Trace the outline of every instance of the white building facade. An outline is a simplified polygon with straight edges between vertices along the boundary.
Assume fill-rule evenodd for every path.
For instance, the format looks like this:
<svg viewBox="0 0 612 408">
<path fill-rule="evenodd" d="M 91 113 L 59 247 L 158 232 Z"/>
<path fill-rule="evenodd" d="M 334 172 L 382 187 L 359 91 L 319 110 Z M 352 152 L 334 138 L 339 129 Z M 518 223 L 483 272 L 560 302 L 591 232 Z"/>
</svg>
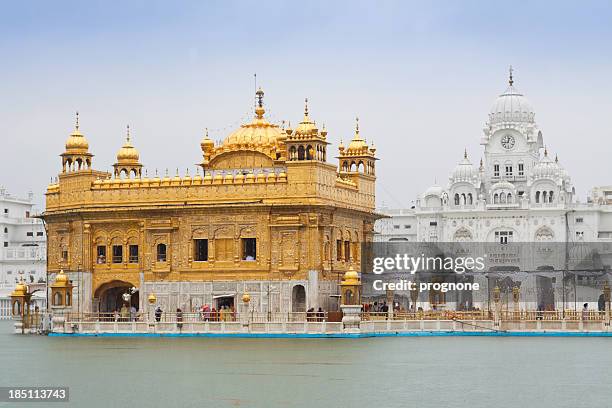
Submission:
<svg viewBox="0 0 612 408">
<path fill-rule="evenodd" d="M 0 318 L 10 318 L 10 294 L 17 282 L 23 279 L 27 284 L 42 283 L 46 281 L 46 236 L 44 226 L 40 219 L 32 218 L 33 210 L 32 193 L 26 198 L 20 198 L 9 194 L 4 188 L 0 186 Z"/>
<path fill-rule="evenodd" d="M 535 120 L 535 112 L 530 102 L 515 88 L 511 74 L 507 89 L 494 102 L 484 127 L 480 143 L 484 148 L 483 159 L 474 164 L 465 152 L 462 159 L 453 170 L 446 184 L 430 186 L 417 200 L 414 208 L 393 210 L 384 208 L 378 210 L 390 217 L 377 221 L 375 227 L 375 242 L 462 242 L 507 244 L 532 242 L 587 243 L 612 244 L 612 187 L 596 187 L 585 204 L 578 201 L 569 175 L 557 158 L 545 146 L 542 132 Z"/>
</svg>

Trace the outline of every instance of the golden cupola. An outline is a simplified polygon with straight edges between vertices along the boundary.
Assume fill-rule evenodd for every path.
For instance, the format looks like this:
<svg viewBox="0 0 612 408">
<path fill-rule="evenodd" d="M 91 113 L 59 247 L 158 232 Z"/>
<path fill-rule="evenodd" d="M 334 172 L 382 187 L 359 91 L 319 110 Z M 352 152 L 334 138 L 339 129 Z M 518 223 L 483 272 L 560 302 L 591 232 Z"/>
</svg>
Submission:
<svg viewBox="0 0 612 408">
<path fill-rule="evenodd" d="M 62 173 L 91 169 L 91 159 L 93 156 L 89 151 L 89 144 L 87 140 L 80 130 L 79 119 L 79 115 L 77 111 L 76 115 L 75 128 L 68 138 L 65 145 L 65 150 L 62 154 Z"/>
<path fill-rule="evenodd" d="M 215 144 L 213 140 L 209 138 L 208 129 L 209 128 L 206 128 L 205 133 L 205 135 L 200 144 L 202 152 L 203 152 L 204 159 L 202 164 L 205 166 L 209 163 L 210 158 L 214 150 L 215 146 Z"/>
<path fill-rule="evenodd" d="M 341 144 L 339 148 L 340 173 L 359 173 L 374 176 L 375 172 L 375 160 L 377 160 L 375 156 L 376 149 L 372 143 L 371 148 L 360 134 L 359 125 L 359 118 L 356 118 L 355 135 L 349 144 L 346 148 Z"/>
<path fill-rule="evenodd" d="M 217 146 L 206 136 L 201 143 L 203 158 L 201 165 L 205 170 L 209 165 L 213 168 L 268 167 L 272 166 L 274 161 L 280 157 L 279 141 L 286 136 L 285 131 L 278 126 L 267 121 L 264 116 L 265 112 L 263 102 L 264 92 L 260 87 L 256 93 L 256 101 L 255 116 L 252 122 L 243 125 L 226 137 L 222 144 Z"/>
<path fill-rule="evenodd" d="M 309 117 L 308 99 L 305 99 L 304 117 L 295 130 L 287 130 L 287 136 L 285 142 L 288 160 L 290 161 L 313 160 L 326 162 L 326 150 L 328 143 L 326 137 L 328 131 L 324 129 L 320 131 L 313 120 Z"/>
<path fill-rule="evenodd" d="M 114 174 L 117 179 L 123 177 L 130 178 L 133 176 L 137 178 L 141 176 L 142 166 L 139 160 L 139 152 L 131 143 L 130 128 L 128 124 L 127 129 L 126 140 L 124 144 L 117 153 L 117 162 L 113 165 L 114 169 Z"/>
</svg>

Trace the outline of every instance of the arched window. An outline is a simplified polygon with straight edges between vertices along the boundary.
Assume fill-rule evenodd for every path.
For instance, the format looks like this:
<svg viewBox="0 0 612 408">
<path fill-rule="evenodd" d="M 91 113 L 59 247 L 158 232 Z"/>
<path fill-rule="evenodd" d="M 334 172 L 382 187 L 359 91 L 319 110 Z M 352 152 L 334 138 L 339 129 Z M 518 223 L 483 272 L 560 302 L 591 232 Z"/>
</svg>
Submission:
<svg viewBox="0 0 612 408">
<path fill-rule="evenodd" d="M 468 204 L 471 205 L 473 204 L 473 198 L 472 193 L 468 193 Z"/>
<path fill-rule="evenodd" d="M 459 205 L 460 201 L 459 194 L 456 193 L 454 196 L 454 201 L 455 205 Z"/>
<path fill-rule="evenodd" d="M 547 191 L 543 191 L 542 194 L 542 201 L 543 203 L 547 203 L 548 202 L 547 197 Z"/>
<path fill-rule="evenodd" d="M 56 306 L 61 306 L 62 304 L 62 297 L 60 292 L 56 292 L 54 296 L 53 303 Z"/>
<path fill-rule="evenodd" d="M 161 243 L 157 245 L 157 261 L 160 262 L 166 262 L 167 258 L 167 254 L 166 245 L 162 243 Z"/>
<path fill-rule="evenodd" d="M 540 202 L 540 191 L 536 191 L 535 196 L 535 202 L 538 203 Z"/>
<path fill-rule="evenodd" d="M 299 146 L 298 151 L 298 160 L 304 160 L 305 156 L 305 151 L 304 146 Z"/>
<path fill-rule="evenodd" d="M 295 160 L 296 158 L 296 150 L 295 146 L 291 146 L 290 150 L 289 159 L 291 160 Z"/>
<path fill-rule="evenodd" d="M 553 201 L 553 191 L 550 191 L 549 194 L 549 203 L 552 203 Z"/>
<path fill-rule="evenodd" d="M 503 191 L 500 195 L 500 203 L 504 204 L 505 202 L 506 204 L 506 195 Z"/>
<path fill-rule="evenodd" d="M 512 202 L 513 204 L 513 197 L 511 193 L 508 193 L 507 198 L 507 203 L 511 204 Z"/>
<path fill-rule="evenodd" d="M 461 193 L 461 204 L 464 205 L 466 204 L 466 196 L 464 192 L 462 195 Z"/>
<path fill-rule="evenodd" d="M 499 202 L 499 197 L 498 193 L 495 193 L 494 196 L 494 204 L 498 204 Z"/>
</svg>

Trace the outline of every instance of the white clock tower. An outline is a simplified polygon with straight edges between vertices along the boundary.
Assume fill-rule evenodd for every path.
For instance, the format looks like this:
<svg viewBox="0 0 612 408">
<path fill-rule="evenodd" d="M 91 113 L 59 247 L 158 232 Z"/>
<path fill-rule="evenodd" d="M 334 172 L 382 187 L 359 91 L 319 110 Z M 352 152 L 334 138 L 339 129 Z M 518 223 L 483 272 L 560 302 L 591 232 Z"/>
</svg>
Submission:
<svg viewBox="0 0 612 408">
<path fill-rule="evenodd" d="M 484 128 L 484 135 L 480 143 L 485 146 L 485 158 L 484 169 L 485 175 L 484 186 L 487 191 L 498 182 L 507 182 L 513 184 L 518 197 L 526 193 L 528 176 L 533 168 L 539 162 L 539 151 L 543 146 L 542 134 L 534 120 L 535 114 L 531 104 L 514 86 L 512 67 L 510 68 L 509 81 L 509 86 L 495 101 L 489 115 L 489 119 Z"/>
</svg>

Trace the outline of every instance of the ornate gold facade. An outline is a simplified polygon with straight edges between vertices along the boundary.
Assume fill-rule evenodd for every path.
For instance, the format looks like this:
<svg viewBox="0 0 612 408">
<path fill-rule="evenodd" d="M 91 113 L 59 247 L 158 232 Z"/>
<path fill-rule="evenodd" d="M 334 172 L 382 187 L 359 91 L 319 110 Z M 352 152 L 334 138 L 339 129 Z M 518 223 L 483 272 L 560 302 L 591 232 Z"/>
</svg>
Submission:
<svg viewBox="0 0 612 408">
<path fill-rule="evenodd" d="M 113 300 L 104 297 L 117 296 L 116 288 L 136 287 L 140 289 L 140 302 L 136 306 L 142 308 L 148 295 L 154 292 L 166 308 L 187 307 L 212 302 L 216 296 L 241 296 L 243 292 L 252 292 L 255 305 L 283 310 L 328 305 L 326 297 L 335 292 L 338 279 L 352 264 L 357 270 L 360 260 L 360 243 L 371 240 L 375 219 L 375 149 L 365 143 L 357 130 L 347 149 L 340 145 L 338 166 L 327 163 L 327 130 L 317 128 L 306 107 L 303 119 L 295 129 L 285 129 L 266 121 L 262 91 L 258 90 L 254 120 L 230 134 L 221 144 L 215 144 L 206 134 L 200 143 L 204 157 L 196 174 L 143 177 L 138 151 L 131 143 L 129 133 L 125 144 L 120 150 L 112 173 L 93 169 L 89 144 L 77 125 L 67 142 L 62 158 L 63 169 L 55 183 L 49 185 L 46 195 L 46 210 L 43 215 L 48 231 L 48 271 L 52 274 L 64 269 L 79 286 L 79 308 L 88 311 L 113 309 Z M 293 295 L 306 298 L 296 302 Z"/>
</svg>

